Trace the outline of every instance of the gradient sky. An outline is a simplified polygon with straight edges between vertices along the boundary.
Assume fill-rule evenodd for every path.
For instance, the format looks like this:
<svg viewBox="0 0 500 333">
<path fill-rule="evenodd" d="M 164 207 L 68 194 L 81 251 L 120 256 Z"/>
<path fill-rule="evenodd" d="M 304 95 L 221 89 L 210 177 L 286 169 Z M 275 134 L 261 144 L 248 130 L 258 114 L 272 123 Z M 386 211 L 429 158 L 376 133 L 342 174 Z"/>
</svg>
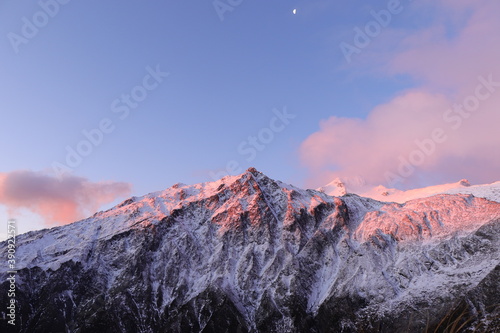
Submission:
<svg viewBox="0 0 500 333">
<path fill-rule="evenodd" d="M 500 181 L 499 126 L 500 86 L 479 88 L 484 97 L 473 111 L 457 114 L 452 105 L 471 101 L 482 81 L 500 82 L 500 24 L 497 18 L 500 8 L 497 0 L 350 1 L 305 0 L 301 1 L 219 1 L 218 13 L 212 1 L 51 1 L 25 2 L 10 0 L 0 3 L 0 219 L 17 218 L 20 232 L 80 219 L 125 198 L 167 188 L 177 182 L 190 184 L 210 180 L 232 163 L 241 172 L 252 165 L 272 178 L 305 187 L 317 187 L 338 176 L 370 184 L 409 188 L 469 178 L 472 183 Z M 86 155 L 64 174 L 56 172 L 53 163 L 66 164 L 68 149 L 86 148 L 84 133 L 100 127 L 108 129 Z M 424 155 L 414 152 L 420 149 L 415 141 L 428 142 L 437 127 L 446 138 Z M 265 139 L 256 154 L 251 154 L 248 136 L 260 137 Z M 373 28 L 368 42 L 355 41 L 357 29 Z M 410 173 L 401 172 L 401 158 L 417 161 Z M 122 99 L 134 91 L 142 98 L 131 108 Z M 377 24 L 371 11 L 389 13 Z M 344 56 L 346 43 L 358 49 L 348 57 Z M 273 118 L 284 112 L 294 116 L 284 122 Z M 146 76 L 155 71 L 167 74 L 154 78 Z M 390 184 L 387 173 L 401 177 Z"/>
</svg>

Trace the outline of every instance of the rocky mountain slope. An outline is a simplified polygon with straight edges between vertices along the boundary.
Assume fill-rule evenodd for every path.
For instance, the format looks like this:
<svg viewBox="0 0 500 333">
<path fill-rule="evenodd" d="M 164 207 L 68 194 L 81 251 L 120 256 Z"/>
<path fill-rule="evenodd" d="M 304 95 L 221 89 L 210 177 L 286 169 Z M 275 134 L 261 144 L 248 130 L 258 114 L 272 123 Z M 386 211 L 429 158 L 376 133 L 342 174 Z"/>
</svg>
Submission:
<svg viewBox="0 0 500 333">
<path fill-rule="evenodd" d="M 351 194 L 335 197 L 313 190 L 305 190 L 273 180 L 252 168 L 240 176 L 229 176 L 215 182 L 189 186 L 178 183 L 167 190 L 128 200 L 111 209 L 70 225 L 23 234 L 17 237 L 17 331 L 27 332 L 417 332 L 437 326 L 443 318 L 468 318 L 467 327 L 481 327 L 494 332 L 500 325 L 498 273 L 500 262 L 500 203 L 464 194 L 442 195 L 410 201 L 404 204 L 385 203 Z M 0 274 L 0 304 L 7 304 L 7 274 L 4 269 Z M 2 319 L 0 331 L 13 329 Z M 6 253 L 7 242 L 0 244 L 1 253 Z M 0 318 L 6 318 L 6 308 L 1 307 Z"/>
</svg>

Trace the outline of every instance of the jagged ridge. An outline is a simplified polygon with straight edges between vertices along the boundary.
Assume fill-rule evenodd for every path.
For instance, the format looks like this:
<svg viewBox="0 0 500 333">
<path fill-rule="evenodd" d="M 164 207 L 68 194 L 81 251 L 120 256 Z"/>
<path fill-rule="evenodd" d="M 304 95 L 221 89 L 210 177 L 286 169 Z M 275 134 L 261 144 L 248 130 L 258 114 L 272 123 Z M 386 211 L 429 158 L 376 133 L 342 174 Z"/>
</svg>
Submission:
<svg viewBox="0 0 500 333">
<path fill-rule="evenodd" d="M 354 195 L 332 197 L 314 190 L 304 190 L 270 179 L 253 168 L 241 175 L 226 177 L 216 182 L 187 186 L 179 183 L 169 189 L 139 198 L 131 198 L 114 208 L 70 225 L 18 236 L 19 299 L 22 330 L 28 332 L 43 332 L 49 329 L 63 331 L 102 332 L 213 331 L 348 332 L 361 329 L 391 332 L 410 325 L 415 330 L 423 329 L 428 320 L 423 313 L 432 311 L 431 322 L 476 287 L 498 264 L 500 204 L 466 195 L 441 195 L 400 204 L 387 204 Z M 0 300 L 5 296 L 3 283 Z"/>
</svg>

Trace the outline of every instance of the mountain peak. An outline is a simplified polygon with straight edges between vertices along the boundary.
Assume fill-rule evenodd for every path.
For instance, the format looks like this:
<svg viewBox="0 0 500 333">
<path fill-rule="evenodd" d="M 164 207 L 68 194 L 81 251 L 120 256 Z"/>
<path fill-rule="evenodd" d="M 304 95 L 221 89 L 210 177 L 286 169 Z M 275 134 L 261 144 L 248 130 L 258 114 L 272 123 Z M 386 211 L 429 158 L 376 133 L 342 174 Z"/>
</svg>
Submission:
<svg viewBox="0 0 500 333">
<path fill-rule="evenodd" d="M 469 187 L 471 186 L 470 182 L 466 179 L 463 179 L 459 181 L 458 184 L 465 187 Z"/>
<path fill-rule="evenodd" d="M 325 186 L 319 188 L 318 190 L 332 196 L 342 196 L 346 194 L 347 194 L 347 190 L 346 186 L 344 182 L 341 178 L 337 177 Z"/>
<path fill-rule="evenodd" d="M 260 174 L 260 173 L 257 169 L 253 167 L 250 167 L 245 171 L 253 174 Z"/>
<path fill-rule="evenodd" d="M 18 304 L 30 304 L 19 309 L 21 332 L 46 331 L 102 331 L 105 326 L 109 331 L 152 332 L 175 331 L 212 332 L 231 331 L 251 332 L 284 331 L 373 331 L 373 327 L 384 327 L 384 332 L 425 330 L 429 317 L 437 323 L 465 294 L 477 286 L 498 265 L 500 204 L 468 195 L 441 195 L 409 201 L 403 204 L 380 202 L 355 195 L 333 197 L 318 191 L 301 189 L 270 178 L 252 167 L 239 175 L 225 177 L 217 181 L 191 185 L 177 184 L 163 191 L 129 199 L 113 208 L 72 224 L 16 236 L 16 268 L 20 277 L 19 288 L 23 292 L 16 296 Z M 0 295 L 6 295 L 9 282 L 0 284 Z M 494 309 L 483 301 L 478 309 Z M 0 280 L 7 281 L 6 270 L 0 272 Z M 418 318 L 409 326 L 405 320 L 410 317 Z M 333 185 L 340 189 L 344 182 L 336 180 Z M 7 251 L 7 242 L 2 242 L 0 251 Z"/>
</svg>

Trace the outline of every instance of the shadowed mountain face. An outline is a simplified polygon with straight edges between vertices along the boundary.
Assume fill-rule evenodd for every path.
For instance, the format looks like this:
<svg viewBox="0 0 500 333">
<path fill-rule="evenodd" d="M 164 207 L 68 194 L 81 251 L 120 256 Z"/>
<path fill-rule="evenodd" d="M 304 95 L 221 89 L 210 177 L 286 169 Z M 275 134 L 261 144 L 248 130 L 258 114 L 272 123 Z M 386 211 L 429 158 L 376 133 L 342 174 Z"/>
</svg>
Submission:
<svg viewBox="0 0 500 333">
<path fill-rule="evenodd" d="M 498 282 L 500 214 L 500 203 L 465 195 L 442 195 L 411 201 L 405 204 L 384 203 L 353 195 L 332 197 L 318 191 L 304 190 L 270 179 L 253 168 L 239 176 L 226 177 L 216 182 L 189 186 L 178 184 L 164 191 L 130 199 L 111 209 L 70 225 L 25 234 L 17 237 L 17 313 L 15 330 L 3 320 L 0 329 L 27 332 L 364 332 L 417 332 L 439 324 L 452 308 L 465 308 L 471 316 L 470 324 L 492 329 L 498 325 L 500 299 Z M 1 271 L 0 304 L 7 304 L 7 275 Z M 4 254 L 7 246 L 4 242 L 0 246 Z M 4 306 L 0 311 L 0 316 L 7 314 Z"/>
</svg>

